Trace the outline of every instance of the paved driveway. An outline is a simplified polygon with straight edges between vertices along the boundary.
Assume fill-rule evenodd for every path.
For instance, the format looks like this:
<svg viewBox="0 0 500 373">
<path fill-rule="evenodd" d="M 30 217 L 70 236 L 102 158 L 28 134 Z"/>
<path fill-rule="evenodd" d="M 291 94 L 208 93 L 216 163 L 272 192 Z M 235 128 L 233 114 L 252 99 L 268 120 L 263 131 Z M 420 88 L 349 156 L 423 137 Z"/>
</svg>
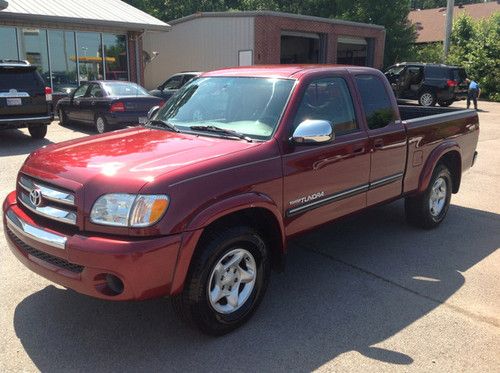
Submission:
<svg viewBox="0 0 500 373">
<path fill-rule="evenodd" d="M 253 319 L 240 330 L 221 338 L 208 338 L 178 323 L 166 299 L 137 303 L 113 303 L 93 299 L 59 287 L 32 273 L 20 264 L 7 249 L 2 233 L 0 241 L 0 371 L 196 371 L 356 371 L 485 372 L 500 371 L 500 187 L 500 104 L 481 103 L 481 129 L 478 163 L 464 178 L 460 193 L 454 196 L 447 220 L 438 230 L 422 231 L 405 225 L 401 201 L 373 209 L 359 216 L 323 227 L 296 240 L 291 247 L 286 273 L 273 275 L 265 300 Z M 0 132 L 0 199 L 14 187 L 16 173 L 28 152 L 46 144 L 86 135 L 84 127 L 68 128 L 52 125 L 46 140 L 34 142 L 22 131 Z"/>
</svg>

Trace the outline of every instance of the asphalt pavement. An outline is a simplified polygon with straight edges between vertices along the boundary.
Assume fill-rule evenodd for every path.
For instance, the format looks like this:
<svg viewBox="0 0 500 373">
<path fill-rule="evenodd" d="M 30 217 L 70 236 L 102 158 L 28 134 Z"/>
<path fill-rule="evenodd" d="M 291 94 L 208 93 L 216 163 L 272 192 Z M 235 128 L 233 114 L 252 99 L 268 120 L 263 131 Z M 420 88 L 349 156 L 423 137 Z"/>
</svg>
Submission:
<svg viewBox="0 0 500 373">
<path fill-rule="evenodd" d="M 460 193 L 453 196 L 447 219 L 437 230 L 423 231 L 405 224 L 403 206 L 401 201 L 372 209 L 362 214 L 321 228 L 298 238 L 291 244 L 285 273 L 272 275 L 270 287 L 257 313 L 244 327 L 224 337 L 210 338 L 188 328 L 178 321 L 166 299 L 119 303 L 97 300 L 57 286 L 30 271 L 17 261 L 7 247 L 0 223 L 0 372 L 39 371 L 165 371 L 270 372 L 274 371 L 399 372 L 500 372 L 500 151 L 500 104 L 480 102 L 481 131 L 478 149 L 479 157 L 475 167 L 463 176 Z M 88 135 L 92 130 L 78 126 L 62 127 L 53 123 L 46 139 L 33 142 L 25 130 L 0 131 L 0 200 L 14 188 L 16 174 L 28 153 L 47 144 Z"/>
</svg>

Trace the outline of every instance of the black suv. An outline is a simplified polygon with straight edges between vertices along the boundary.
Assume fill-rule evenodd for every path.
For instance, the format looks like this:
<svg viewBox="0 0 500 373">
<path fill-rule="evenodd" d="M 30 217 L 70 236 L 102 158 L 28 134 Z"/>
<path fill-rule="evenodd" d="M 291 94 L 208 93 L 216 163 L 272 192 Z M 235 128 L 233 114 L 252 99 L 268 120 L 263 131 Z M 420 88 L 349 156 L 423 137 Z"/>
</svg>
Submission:
<svg viewBox="0 0 500 373">
<path fill-rule="evenodd" d="M 52 92 L 51 88 L 47 87 L 44 81 L 34 66 L 25 61 L 4 60 L 0 60 L 0 130 L 4 129 L 23 128 L 27 127 L 31 136 L 36 139 L 44 138 L 47 132 L 47 125 L 53 121 L 52 102 Z"/>
<path fill-rule="evenodd" d="M 440 64 L 410 63 L 400 63 L 393 66 L 389 67 L 385 74 L 391 84 L 395 94 L 398 99 L 416 99 L 423 106 L 433 106 L 437 103 L 441 106 L 449 106 L 455 101 L 467 98 L 467 91 L 466 74 L 465 69 L 459 67 Z"/>
</svg>

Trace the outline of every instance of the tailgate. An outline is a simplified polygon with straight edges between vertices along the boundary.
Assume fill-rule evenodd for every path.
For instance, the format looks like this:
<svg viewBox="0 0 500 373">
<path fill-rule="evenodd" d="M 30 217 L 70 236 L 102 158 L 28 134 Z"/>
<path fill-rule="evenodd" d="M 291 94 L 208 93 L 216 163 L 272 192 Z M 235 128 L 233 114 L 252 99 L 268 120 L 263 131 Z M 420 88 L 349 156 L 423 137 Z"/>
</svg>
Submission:
<svg viewBox="0 0 500 373">
<path fill-rule="evenodd" d="M 2 67 L 0 70 L 0 118 L 6 118 L 23 117 L 37 115 L 47 115 L 48 111 L 48 107 L 45 95 L 45 84 L 34 68 Z"/>
</svg>

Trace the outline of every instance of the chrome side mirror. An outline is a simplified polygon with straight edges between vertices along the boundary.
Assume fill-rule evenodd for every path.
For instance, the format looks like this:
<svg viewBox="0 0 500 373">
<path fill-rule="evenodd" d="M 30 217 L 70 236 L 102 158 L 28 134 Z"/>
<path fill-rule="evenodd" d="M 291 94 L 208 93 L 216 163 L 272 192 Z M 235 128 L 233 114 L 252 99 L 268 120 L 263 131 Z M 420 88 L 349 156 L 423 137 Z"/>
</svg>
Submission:
<svg viewBox="0 0 500 373">
<path fill-rule="evenodd" d="M 333 141 L 335 137 L 333 130 L 333 127 L 331 122 L 324 120 L 309 120 L 309 119 L 300 123 L 293 133 L 291 140 L 296 143 L 301 144 L 312 144 L 325 143 Z"/>
<path fill-rule="evenodd" d="M 147 119 L 149 120 L 157 113 L 160 108 L 160 106 L 156 106 L 152 107 L 148 112 L 147 115 Z"/>
</svg>

